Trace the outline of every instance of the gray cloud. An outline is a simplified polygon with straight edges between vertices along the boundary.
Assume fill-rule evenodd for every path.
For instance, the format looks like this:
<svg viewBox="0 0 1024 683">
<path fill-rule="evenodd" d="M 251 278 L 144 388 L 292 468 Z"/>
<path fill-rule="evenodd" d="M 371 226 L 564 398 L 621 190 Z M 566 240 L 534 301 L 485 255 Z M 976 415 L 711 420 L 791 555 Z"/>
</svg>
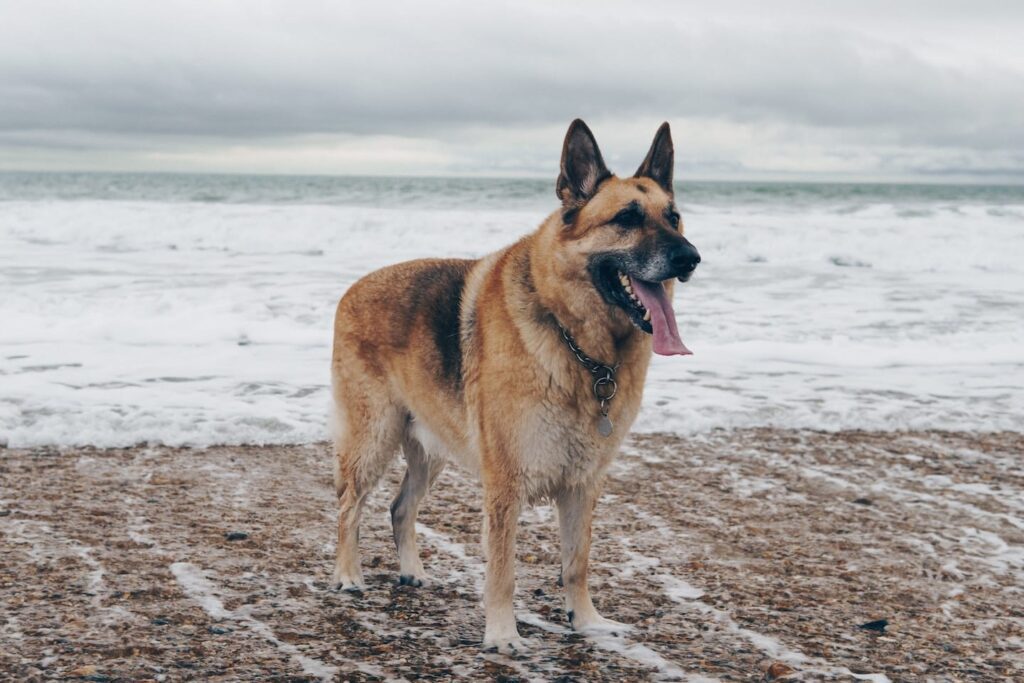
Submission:
<svg viewBox="0 0 1024 683">
<path fill-rule="evenodd" d="M 803 154 L 807 172 L 823 154 L 863 172 L 942 173 L 944 169 L 1012 170 L 1021 158 L 1008 151 L 1024 146 L 1024 49 L 1014 46 L 1012 29 L 1024 16 L 1017 2 L 970 9 L 951 3 L 906 3 L 896 11 L 881 4 L 776 5 L 776 16 L 760 17 L 761 5 L 738 3 L 709 15 L 696 3 L 400 3 L 394 4 L 210 3 L 113 4 L 15 3 L 4 10 L 0 35 L 0 143 L 30 160 L 32 148 L 57 161 L 63 148 L 81 164 L 89 149 L 145 158 L 194 158 L 240 146 L 272 149 L 279 159 L 314 136 L 337 136 L 342 148 L 355 136 L 402 138 L 417 146 L 436 143 L 448 150 L 436 171 L 465 169 L 528 170 L 550 162 L 550 143 L 538 132 L 561 127 L 578 114 L 603 123 L 614 143 L 637 123 L 668 119 L 693 131 L 708 168 L 800 168 L 793 154 Z M 761 153 L 739 145 L 755 129 Z M 701 132 L 713 129 L 720 138 L 715 145 Z"/>
</svg>

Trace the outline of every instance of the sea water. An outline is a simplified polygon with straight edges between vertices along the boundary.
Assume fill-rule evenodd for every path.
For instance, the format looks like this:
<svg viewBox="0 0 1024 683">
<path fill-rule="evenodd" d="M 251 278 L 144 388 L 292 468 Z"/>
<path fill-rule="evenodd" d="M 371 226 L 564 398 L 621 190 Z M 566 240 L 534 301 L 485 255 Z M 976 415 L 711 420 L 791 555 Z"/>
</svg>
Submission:
<svg viewBox="0 0 1024 683">
<path fill-rule="evenodd" d="M 427 256 L 476 257 L 508 244 L 537 226 L 557 205 L 552 180 L 0 173 L 0 442 L 9 446 L 258 443 L 306 442 L 326 438 L 332 321 L 336 300 L 361 275 L 389 263 Z M 675 306 L 683 339 L 696 355 L 653 359 L 637 430 L 691 434 L 717 428 L 768 426 L 811 428 L 1020 430 L 1024 422 L 1024 187 L 682 182 L 677 190 L 687 234 L 704 258 L 692 282 L 676 287 Z"/>
</svg>

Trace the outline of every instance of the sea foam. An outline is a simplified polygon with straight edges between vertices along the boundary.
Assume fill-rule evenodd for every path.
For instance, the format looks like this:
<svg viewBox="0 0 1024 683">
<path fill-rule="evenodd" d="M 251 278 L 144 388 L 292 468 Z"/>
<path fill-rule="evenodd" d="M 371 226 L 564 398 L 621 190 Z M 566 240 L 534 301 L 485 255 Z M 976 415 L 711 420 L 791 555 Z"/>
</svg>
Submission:
<svg viewBox="0 0 1024 683">
<path fill-rule="evenodd" d="M 426 207 L 362 208 L 340 204 L 37 199 L 0 201 L 0 443 L 14 446 L 255 443 L 291 443 L 325 439 L 332 319 L 337 299 L 358 277 L 385 264 L 426 256 L 476 257 L 510 243 L 539 224 L 545 213 L 531 203 L 513 210 Z M 1024 205 L 949 200 L 777 202 L 734 203 L 704 198 L 683 210 L 687 232 L 704 259 L 692 283 L 677 287 L 675 302 L 683 338 L 696 356 L 654 359 L 637 428 L 693 433 L 720 427 L 1021 429 L 1024 394 Z"/>
</svg>

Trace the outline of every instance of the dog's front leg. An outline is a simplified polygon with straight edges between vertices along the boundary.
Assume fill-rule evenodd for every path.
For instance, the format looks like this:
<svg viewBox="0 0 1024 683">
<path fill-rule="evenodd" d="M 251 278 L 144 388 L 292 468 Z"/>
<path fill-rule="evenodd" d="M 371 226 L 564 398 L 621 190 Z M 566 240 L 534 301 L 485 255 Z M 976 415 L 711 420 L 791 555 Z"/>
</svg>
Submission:
<svg viewBox="0 0 1024 683">
<path fill-rule="evenodd" d="M 562 581 L 565 591 L 567 616 L 574 630 L 584 633 L 620 633 L 630 629 L 628 625 L 602 617 L 595 608 L 590 597 L 588 582 L 588 569 L 591 538 L 591 523 L 598 492 L 595 488 L 573 488 L 563 491 L 556 499 L 558 510 L 561 541 Z"/>
<path fill-rule="evenodd" d="M 484 488 L 485 539 L 487 562 L 484 600 L 486 621 L 484 643 L 485 648 L 495 647 L 506 653 L 523 650 L 524 646 L 516 626 L 513 604 L 515 580 L 515 560 L 516 528 L 521 506 L 521 496 L 516 482 L 507 481 L 507 476 L 485 477 Z"/>
</svg>

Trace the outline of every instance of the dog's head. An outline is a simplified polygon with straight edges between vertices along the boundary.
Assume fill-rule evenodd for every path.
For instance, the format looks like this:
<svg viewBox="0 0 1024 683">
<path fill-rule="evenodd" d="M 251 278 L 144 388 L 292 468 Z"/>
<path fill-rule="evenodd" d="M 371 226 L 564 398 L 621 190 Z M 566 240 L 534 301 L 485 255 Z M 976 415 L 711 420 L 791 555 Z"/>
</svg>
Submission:
<svg viewBox="0 0 1024 683">
<path fill-rule="evenodd" d="M 668 122 L 661 125 L 644 160 L 633 177 L 621 180 L 607 169 L 595 139 L 587 125 L 577 118 L 570 126 L 565 138 L 556 190 L 562 202 L 561 258 L 566 266 L 583 274 L 608 309 L 605 313 L 614 320 L 628 322 L 653 337 L 654 352 L 664 355 L 689 354 L 679 336 L 671 301 L 673 280 L 687 281 L 701 260 L 698 251 L 683 235 L 683 224 L 674 201 L 673 178 L 674 151 Z"/>
</svg>

